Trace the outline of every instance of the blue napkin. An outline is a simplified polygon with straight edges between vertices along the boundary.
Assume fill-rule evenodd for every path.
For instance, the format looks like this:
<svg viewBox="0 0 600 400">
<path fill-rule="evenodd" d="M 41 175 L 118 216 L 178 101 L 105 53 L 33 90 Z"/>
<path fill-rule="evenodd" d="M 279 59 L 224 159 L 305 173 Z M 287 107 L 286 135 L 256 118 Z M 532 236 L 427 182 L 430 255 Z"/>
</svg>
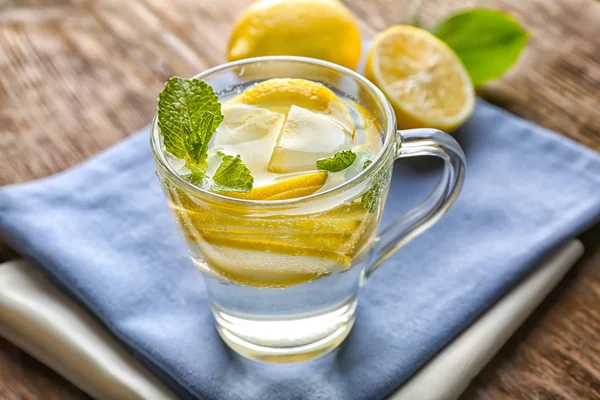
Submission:
<svg viewBox="0 0 600 400">
<path fill-rule="evenodd" d="M 225 348 L 215 331 L 201 274 L 192 266 L 163 199 L 150 151 L 147 129 L 96 157 L 64 173 L 27 184 L 0 188 L 0 232 L 4 241 L 33 262 L 97 316 L 136 356 L 184 398 L 219 399 L 380 399 L 399 386 L 440 349 L 527 274 L 553 248 L 600 220 L 600 156 L 587 148 L 479 100 L 474 117 L 455 135 L 467 153 L 468 167 L 464 189 L 456 204 L 436 226 L 401 249 L 376 272 L 362 290 L 355 329 L 338 351 L 319 360 L 292 366 L 270 366 L 247 361 Z M 400 161 L 396 163 L 392 187 L 387 202 L 384 221 L 388 221 L 418 203 L 429 191 L 439 176 L 436 165 Z"/>
</svg>

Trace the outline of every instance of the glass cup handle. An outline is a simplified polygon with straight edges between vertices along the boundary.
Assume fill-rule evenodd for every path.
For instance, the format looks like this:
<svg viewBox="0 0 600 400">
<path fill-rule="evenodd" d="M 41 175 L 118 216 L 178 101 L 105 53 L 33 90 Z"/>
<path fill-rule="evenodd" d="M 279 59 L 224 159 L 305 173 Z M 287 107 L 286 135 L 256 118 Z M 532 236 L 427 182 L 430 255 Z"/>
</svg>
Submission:
<svg viewBox="0 0 600 400">
<path fill-rule="evenodd" d="M 424 156 L 435 156 L 444 160 L 444 170 L 439 182 L 431 194 L 420 204 L 394 221 L 376 238 L 370 264 L 365 271 L 365 278 L 369 277 L 374 271 L 398 249 L 436 223 L 455 201 L 463 185 L 466 163 L 464 154 L 462 149 L 453 137 L 441 131 L 434 129 L 412 129 L 397 131 L 398 143 L 396 159 L 409 157 Z"/>
</svg>

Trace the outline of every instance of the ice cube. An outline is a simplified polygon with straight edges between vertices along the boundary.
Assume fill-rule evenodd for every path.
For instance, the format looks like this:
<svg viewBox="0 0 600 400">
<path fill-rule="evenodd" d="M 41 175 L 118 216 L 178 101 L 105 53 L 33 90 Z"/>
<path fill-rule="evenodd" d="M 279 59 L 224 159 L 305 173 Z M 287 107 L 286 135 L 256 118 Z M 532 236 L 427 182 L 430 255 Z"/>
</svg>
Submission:
<svg viewBox="0 0 600 400">
<path fill-rule="evenodd" d="M 278 173 L 298 172 L 316 169 L 316 163 L 318 159 L 330 157 L 339 151 L 350 149 L 352 145 L 352 134 L 334 119 L 326 115 L 313 112 L 309 110 L 293 105 L 288 112 L 287 118 L 282 128 L 268 165 L 268 171 Z"/>
<path fill-rule="evenodd" d="M 226 104 L 222 106 L 221 110 L 224 117 L 223 121 L 219 126 L 213 140 L 213 146 L 234 145 L 262 139 L 272 133 L 279 132 L 286 115 L 260 107 L 242 104 L 236 104 L 230 105 Z"/>
</svg>

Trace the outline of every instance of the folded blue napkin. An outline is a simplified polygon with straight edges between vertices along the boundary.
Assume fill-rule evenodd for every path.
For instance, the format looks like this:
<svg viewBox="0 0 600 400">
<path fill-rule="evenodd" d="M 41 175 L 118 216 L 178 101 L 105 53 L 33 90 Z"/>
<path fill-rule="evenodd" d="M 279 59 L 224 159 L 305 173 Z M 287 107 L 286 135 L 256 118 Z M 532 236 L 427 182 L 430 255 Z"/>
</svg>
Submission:
<svg viewBox="0 0 600 400">
<path fill-rule="evenodd" d="M 553 248 L 600 220 L 600 155 L 572 141 L 516 117 L 480 100 L 473 118 L 455 135 L 467 153 L 468 167 L 464 190 L 455 205 L 436 226 L 398 251 L 374 275 L 362 290 L 355 329 L 337 352 L 318 360 L 299 365 L 271 366 L 243 360 L 221 342 L 215 331 L 202 278 L 189 259 L 164 202 L 154 168 L 146 129 L 100 155 L 64 173 L 27 184 L 7 186 L 0 189 L 0 232 L 3 240 L 42 269 L 68 292 L 86 306 L 145 364 L 184 398 L 226 399 L 377 399 L 390 393 L 529 272 Z M 386 205 L 384 221 L 388 221 L 418 203 L 431 189 L 440 172 L 435 165 L 397 161 L 392 186 Z"/>
</svg>

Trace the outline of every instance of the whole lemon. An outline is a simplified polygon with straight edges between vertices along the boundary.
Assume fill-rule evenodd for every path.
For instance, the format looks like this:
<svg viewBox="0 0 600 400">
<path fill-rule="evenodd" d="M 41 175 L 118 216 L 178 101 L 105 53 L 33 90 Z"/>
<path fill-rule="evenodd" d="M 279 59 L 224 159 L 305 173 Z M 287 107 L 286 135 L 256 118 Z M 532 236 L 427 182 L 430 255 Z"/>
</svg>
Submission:
<svg viewBox="0 0 600 400">
<path fill-rule="evenodd" d="M 229 61 L 258 56 L 277 55 L 290 55 L 310 57 L 326 60 L 353 69 L 357 67 L 361 53 L 361 40 L 359 30 L 352 14 L 342 3 L 336 0 L 261 0 L 251 5 L 236 22 L 229 41 L 227 57 Z"/>
</svg>

